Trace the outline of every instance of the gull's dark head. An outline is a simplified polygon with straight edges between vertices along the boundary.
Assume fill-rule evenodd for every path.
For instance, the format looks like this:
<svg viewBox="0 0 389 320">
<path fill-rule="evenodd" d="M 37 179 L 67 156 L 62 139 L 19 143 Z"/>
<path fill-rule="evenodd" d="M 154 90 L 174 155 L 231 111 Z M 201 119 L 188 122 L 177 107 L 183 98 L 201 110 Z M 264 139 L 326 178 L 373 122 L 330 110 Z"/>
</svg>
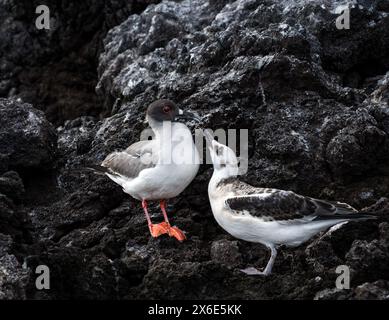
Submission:
<svg viewBox="0 0 389 320">
<path fill-rule="evenodd" d="M 173 122 L 181 119 L 184 120 L 194 120 L 198 121 L 200 119 L 196 115 L 188 111 L 184 111 L 177 107 L 177 106 L 173 101 L 165 99 L 161 99 L 154 102 L 150 104 L 147 110 L 147 119 L 152 120 L 158 122 L 169 121 Z"/>
</svg>

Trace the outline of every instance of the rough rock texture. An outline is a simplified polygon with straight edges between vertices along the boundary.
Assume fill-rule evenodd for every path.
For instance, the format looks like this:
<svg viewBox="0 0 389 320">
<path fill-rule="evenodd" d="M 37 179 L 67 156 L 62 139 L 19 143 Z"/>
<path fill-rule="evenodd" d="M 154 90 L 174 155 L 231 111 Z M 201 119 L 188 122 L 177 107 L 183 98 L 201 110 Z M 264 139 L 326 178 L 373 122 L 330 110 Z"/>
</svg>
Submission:
<svg viewBox="0 0 389 320">
<path fill-rule="evenodd" d="M 57 138 L 55 130 L 51 123 L 47 121 L 42 111 L 34 109 L 31 105 L 0 98 L 0 140 L 1 170 L 4 171 L 13 168 L 23 169 L 30 168 L 39 168 L 49 164 L 54 160 L 57 142 Z"/>
<path fill-rule="evenodd" d="M 0 132 L 0 298 L 67 299 L 67 298 L 114 299 L 156 298 L 295 299 L 388 299 L 389 261 L 389 9 L 385 0 L 357 0 L 351 11 L 351 29 L 336 30 L 336 9 L 346 1 L 206 0 L 168 1 L 130 9 L 124 2 L 106 0 L 97 4 L 115 8 L 111 24 L 104 24 L 105 18 L 86 20 L 83 28 L 70 26 L 55 5 L 52 10 L 58 22 L 56 37 L 25 30 L 27 21 L 19 11 L 31 5 L 7 5 L 13 1 L 0 1 L 8 10 L 0 11 L 0 49 L 3 57 L 1 78 L 0 95 L 12 97 L 1 101 L 7 119 L 15 115 L 16 122 L 5 120 Z M 265 266 L 269 253 L 262 246 L 233 239 L 218 226 L 213 217 L 208 203 L 206 186 L 212 171 L 209 165 L 202 166 L 198 176 L 181 196 L 170 202 L 171 220 L 187 232 L 188 241 L 180 244 L 166 236 L 151 240 L 139 203 L 124 194 L 119 187 L 106 178 L 81 169 L 86 164 L 99 162 L 110 152 L 135 142 L 144 128 L 144 111 L 147 104 L 161 97 L 174 99 L 181 107 L 196 110 L 203 120 L 202 126 L 214 129 L 249 129 L 249 169 L 243 179 L 254 185 L 287 189 L 311 196 L 343 201 L 378 216 L 378 220 L 347 224 L 324 235 L 319 235 L 309 243 L 296 249 L 282 248 L 274 266 L 274 274 L 267 278 L 248 277 L 237 270 L 249 266 Z M 38 63 L 43 57 L 53 59 L 75 82 L 62 90 L 60 81 L 47 88 L 46 72 L 56 70 Z M 51 272 L 51 290 L 36 291 L 34 269 L 39 264 L 49 265 Z M 351 274 L 351 290 L 340 290 L 335 287 L 336 269 L 340 265 L 349 265 Z M 57 150 L 51 143 L 51 130 L 42 114 L 29 106 L 15 100 L 15 95 L 35 104 L 57 125 Z M 69 19 L 74 22 L 91 15 L 98 7 L 81 3 L 73 9 L 79 14 Z M 26 109 L 41 119 L 42 130 L 37 136 L 34 127 L 26 124 Z M 11 42 L 3 35 L 18 25 L 25 40 Z M 98 64 L 86 63 L 91 81 L 79 66 L 92 56 L 98 59 Z M 22 86 L 23 72 L 35 77 Z M 159 209 L 152 207 L 153 219 L 161 220 Z M 102 39 L 109 28 L 101 48 L 90 39 Z M 73 108 L 88 101 L 79 113 Z M 58 40 L 65 34 L 75 42 Z M 96 84 L 99 103 L 91 89 Z M 27 160 L 23 152 L 30 152 L 35 156 Z M 72 51 L 82 60 L 72 60 Z M 8 270 L 14 270 L 11 278 L 6 276 Z M 78 85 L 88 82 L 88 90 Z M 46 43 L 51 43 L 50 49 L 44 50 Z M 21 132 L 16 124 L 26 127 Z M 18 139 L 10 141 L 9 134 Z M 95 117 L 101 111 L 102 119 Z"/>
<path fill-rule="evenodd" d="M 97 116 L 102 110 L 102 105 L 95 93 L 95 87 L 97 80 L 96 67 L 99 54 L 102 48 L 102 40 L 109 29 L 126 19 L 129 14 L 141 12 L 149 3 L 158 2 L 154 0 L 116 0 L 112 1 L 104 0 L 70 1 L 42 0 L 0 0 L 0 50 L 2 54 L 0 68 L 0 96 L 11 97 L 19 97 L 45 111 L 50 121 L 59 124 L 68 119 L 72 119 L 82 115 L 92 115 Z M 35 19 L 40 15 L 34 12 L 39 5 L 46 5 L 50 10 L 50 30 L 38 30 L 35 26 Z"/>
</svg>

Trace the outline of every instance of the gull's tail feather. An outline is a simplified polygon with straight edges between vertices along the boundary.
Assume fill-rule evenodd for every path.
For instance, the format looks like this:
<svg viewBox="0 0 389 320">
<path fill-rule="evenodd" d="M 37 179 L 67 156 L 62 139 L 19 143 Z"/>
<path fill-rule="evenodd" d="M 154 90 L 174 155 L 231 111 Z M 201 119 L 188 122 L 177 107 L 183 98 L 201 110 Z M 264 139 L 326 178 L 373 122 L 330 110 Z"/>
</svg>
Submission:
<svg viewBox="0 0 389 320">
<path fill-rule="evenodd" d="M 108 168 L 103 166 L 99 165 L 90 164 L 85 167 L 85 169 L 91 170 L 98 173 L 110 173 Z"/>
<path fill-rule="evenodd" d="M 79 168 L 77 171 L 86 170 L 88 170 L 98 174 L 104 174 L 116 175 L 114 176 L 119 175 L 108 168 L 100 165 L 88 164 L 90 165 L 87 165 L 80 170 Z"/>
<path fill-rule="evenodd" d="M 321 215 L 316 217 L 313 221 L 332 220 L 350 220 L 348 221 L 355 220 L 364 220 L 377 219 L 378 217 L 372 214 L 368 213 L 347 213 L 349 214 L 345 214 L 325 215 Z"/>
</svg>

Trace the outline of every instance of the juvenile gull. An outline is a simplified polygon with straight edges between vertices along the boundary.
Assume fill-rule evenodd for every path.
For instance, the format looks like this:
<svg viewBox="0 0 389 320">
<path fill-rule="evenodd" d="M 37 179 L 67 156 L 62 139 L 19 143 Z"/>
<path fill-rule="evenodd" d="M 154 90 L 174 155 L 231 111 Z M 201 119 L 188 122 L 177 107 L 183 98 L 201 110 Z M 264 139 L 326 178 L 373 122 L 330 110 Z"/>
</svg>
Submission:
<svg viewBox="0 0 389 320">
<path fill-rule="evenodd" d="M 186 239 L 184 232 L 178 228 L 170 225 L 166 210 L 166 200 L 179 195 L 190 183 L 196 175 L 199 167 L 199 155 L 190 131 L 186 125 L 175 121 L 181 118 L 199 120 L 194 114 L 180 109 L 171 100 L 157 100 L 148 107 L 146 114 L 146 119 L 155 135 L 155 139 L 136 142 L 123 151 L 110 153 L 100 165 L 93 168 L 102 171 L 111 179 L 122 187 L 124 192 L 141 201 L 151 235 L 156 238 L 164 233 L 181 241 Z M 164 222 L 157 224 L 152 224 L 147 205 L 148 200 L 158 200 L 164 217 Z"/>
<path fill-rule="evenodd" d="M 298 246 L 320 232 L 335 225 L 345 223 L 351 220 L 359 220 L 375 218 L 371 215 L 359 213 L 352 207 L 344 203 L 320 200 L 309 197 L 302 196 L 293 192 L 269 188 L 262 188 L 254 187 L 237 179 L 238 171 L 238 160 L 232 149 L 215 141 L 206 130 L 205 134 L 213 163 L 214 171 L 208 187 L 209 199 L 214 216 L 219 225 L 234 237 L 251 242 L 260 243 L 271 249 L 271 256 L 264 270 L 260 271 L 254 268 L 247 268 L 241 271 L 249 275 L 270 275 L 277 253 L 277 247 L 283 245 L 294 247 Z"/>
</svg>

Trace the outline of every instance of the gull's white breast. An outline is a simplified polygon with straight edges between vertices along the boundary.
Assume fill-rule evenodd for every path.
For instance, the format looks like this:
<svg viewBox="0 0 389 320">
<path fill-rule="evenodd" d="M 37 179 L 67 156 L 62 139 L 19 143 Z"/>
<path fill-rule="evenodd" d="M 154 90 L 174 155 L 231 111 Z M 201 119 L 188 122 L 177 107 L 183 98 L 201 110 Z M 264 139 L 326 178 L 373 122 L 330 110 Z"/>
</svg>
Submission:
<svg viewBox="0 0 389 320">
<path fill-rule="evenodd" d="M 235 195 L 229 194 L 221 196 L 215 196 L 210 194 L 210 200 L 212 209 L 215 219 L 222 228 L 236 238 L 250 242 L 261 243 L 265 245 L 278 245 L 297 246 L 306 241 L 319 232 L 326 229 L 334 224 L 333 221 L 308 221 L 304 220 L 284 221 L 270 221 L 259 217 L 255 217 L 244 211 L 238 213 L 228 208 L 225 204 L 226 199 Z"/>
<path fill-rule="evenodd" d="M 175 123 L 172 125 L 171 140 L 172 142 L 168 149 L 158 151 L 160 155 L 158 164 L 154 167 L 146 169 L 140 172 L 139 176 L 131 180 L 128 180 L 121 184 L 125 192 L 138 199 L 156 200 L 173 198 L 179 194 L 187 187 L 197 174 L 199 166 L 199 156 L 198 151 L 193 141 L 190 130 L 184 125 L 180 123 Z M 166 147 L 168 143 L 161 143 L 160 146 Z"/>
</svg>

